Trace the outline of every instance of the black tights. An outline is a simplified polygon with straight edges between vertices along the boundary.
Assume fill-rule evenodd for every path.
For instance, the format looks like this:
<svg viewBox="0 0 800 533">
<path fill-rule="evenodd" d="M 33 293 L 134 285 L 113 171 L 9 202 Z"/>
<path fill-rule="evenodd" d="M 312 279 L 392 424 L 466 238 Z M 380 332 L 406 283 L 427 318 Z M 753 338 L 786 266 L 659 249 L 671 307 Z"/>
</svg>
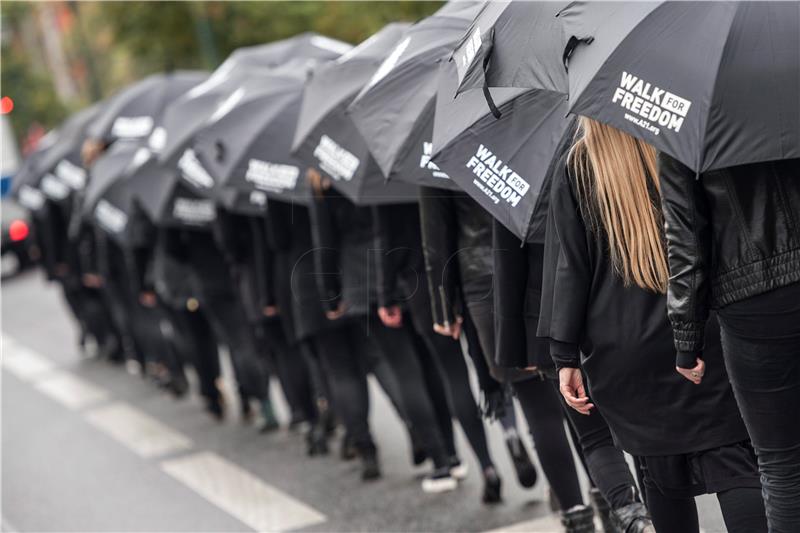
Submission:
<svg viewBox="0 0 800 533">
<path fill-rule="evenodd" d="M 731 533 L 752 533 L 767 532 L 761 489 L 747 487 L 732 489 L 717 493 L 717 498 L 720 505 L 727 530 Z M 657 488 L 646 486 L 646 499 L 653 521 L 654 525 L 659 533 L 694 533 L 699 531 L 699 523 L 695 499 L 691 497 L 677 498 L 671 498 L 663 495 Z"/>
</svg>

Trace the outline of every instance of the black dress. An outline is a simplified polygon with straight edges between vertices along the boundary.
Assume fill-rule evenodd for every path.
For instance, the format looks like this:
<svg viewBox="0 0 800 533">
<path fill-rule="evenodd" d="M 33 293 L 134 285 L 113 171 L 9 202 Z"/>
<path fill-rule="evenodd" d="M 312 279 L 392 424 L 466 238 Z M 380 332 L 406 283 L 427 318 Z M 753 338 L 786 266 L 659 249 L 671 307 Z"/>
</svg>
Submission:
<svg viewBox="0 0 800 533">
<path fill-rule="evenodd" d="M 546 241 L 542 304 L 538 334 L 550 339 L 551 355 L 558 366 L 583 367 L 588 381 L 589 395 L 608 422 L 617 443 L 624 450 L 636 456 L 658 456 L 684 454 L 710 449 L 747 440 L 748 436 L 740 415 L 725 371 L 716 321 L 710 322 L 706 332 L 706 376 L 698 387 L 676 373 L 672 333 L 666 314 L 666 297 L 634 286 L 627 287 L 614 271 L 608 255 L 608 244 L 601 230 L 592 230 L 580 208 L 566 161 L 563 157 L 553 179 Z"/>
</svg>

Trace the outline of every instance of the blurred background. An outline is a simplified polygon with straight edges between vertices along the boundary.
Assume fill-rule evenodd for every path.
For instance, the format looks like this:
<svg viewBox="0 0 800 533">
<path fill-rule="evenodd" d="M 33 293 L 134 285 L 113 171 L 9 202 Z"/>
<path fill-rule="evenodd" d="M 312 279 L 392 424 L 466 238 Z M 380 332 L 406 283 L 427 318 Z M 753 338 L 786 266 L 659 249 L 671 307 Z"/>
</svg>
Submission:
<svg viewBox="0 0 800 533">
<path fill-rule="evenodd" d="M 284 1 L 268 2 L 222 1 L 87 2 L 65 1 L 31 2 L 5 1 L 0 4 L 2 43 L 1 82 L 3 101 L 3 113 L 7 116 L 21 152 L 25 155 L 44 133 L 74 111 L 111 94 L 120 88 L 151 73 L 174 69 L 213 69 L 236 48 L 282 39 L 306 31 L 313 31 L 352 43 L 358 43 L 391 21 L 416 21 L 433 13 L 443 3 L 424 1 L 361 2 L 344 1 Z"/>
</svg>

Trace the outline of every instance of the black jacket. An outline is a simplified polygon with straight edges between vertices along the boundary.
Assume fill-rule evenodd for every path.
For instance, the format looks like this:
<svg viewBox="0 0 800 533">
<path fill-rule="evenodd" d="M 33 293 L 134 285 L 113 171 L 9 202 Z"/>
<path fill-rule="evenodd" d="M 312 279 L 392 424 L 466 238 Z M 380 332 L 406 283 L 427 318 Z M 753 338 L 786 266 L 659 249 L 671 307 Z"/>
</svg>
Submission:
<svg viewBox="0 0 800 533">
<path fill-rule="evenodd" d="M 419 276 L 426 276 L 422 248 L 419 209 L 418 204 L 408 204 L 391 204 L 372 207 L 376 272 L 376 283 L 377 301 L 380 306 L 402 305 L 407 303 L 420 287 L 426 287 L 425 283 L 420 283 Z"/>
<path fill-rule="evenodd" d="M 692 367 L 703 349 L 704 327 L 710 311 L 761 293 L 800 281 L 800 159 L 746 165 L 708 172 L 699 177 L 685 165 L 663 153 L 658 158 L 670 269 L 668 312 L 673 327 L 679 367 Z"/>
<path fill-rule="evenodd" d="M 323 307 L 327 310 L 335 310 L 341 301 L 345 304 L 347 316 L 360 316 L 368 313 L 376 302 L 374 258 L 374 238 L 373 215 L 370 207 L 357 206 L 334 189 L 326 189 L 321 196 L 315 195 L 310 210 L 317 280 L 322 298 Z"/>
<path fill-rule="evenodd" d="M 539 334 L 551 340 L 551 354 L 558 367 L 583 367 L 587 379 L 589 396 L 607 421 L 619 446 L 633 455 L 673 455 L 708 449 L 745 440 L 747 436 L 725 370 L 716 320 L 711 321 L 706 333 L 708 366 L 702 385 L 697 387 L 675 371 L 671 328 L 666 315 L 666 296 L 634 286 L 627 286 L 615 271 L 609 256 L 607 239 L 602 229 L 595 229 L 580 206 L 574 183 L 562 158 L 561 171 L 553 177 L 546 239 Z"/>
<path fill-rule="evenodd" d="M 492 277 L 492 216 L 465 193 L 428 187 L 420 187 L 420 215 L 425 263 L 431 295 L 433 317 L 437 324 L 454 323 L 456 314 L 462 314 L 463 298 L 483 298 L 491 291 Z"/>
</svg>

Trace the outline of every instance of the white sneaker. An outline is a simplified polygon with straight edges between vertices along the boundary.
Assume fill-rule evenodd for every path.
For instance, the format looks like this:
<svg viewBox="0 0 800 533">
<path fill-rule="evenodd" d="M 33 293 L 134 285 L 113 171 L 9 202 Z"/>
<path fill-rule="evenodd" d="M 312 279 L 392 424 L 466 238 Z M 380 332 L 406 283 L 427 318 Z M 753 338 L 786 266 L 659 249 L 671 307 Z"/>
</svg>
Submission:
<svg viewBox="0 0 800 533">
<path fill-rule="evenodd" d="M 422 481 L 422 489 L 425 493 L 436 494 L 455 490 L 457 488 L 458 484 L 457 480 L 453 477 L 447 469 L 440 469 L 433 472 Z"/>
</svg>

